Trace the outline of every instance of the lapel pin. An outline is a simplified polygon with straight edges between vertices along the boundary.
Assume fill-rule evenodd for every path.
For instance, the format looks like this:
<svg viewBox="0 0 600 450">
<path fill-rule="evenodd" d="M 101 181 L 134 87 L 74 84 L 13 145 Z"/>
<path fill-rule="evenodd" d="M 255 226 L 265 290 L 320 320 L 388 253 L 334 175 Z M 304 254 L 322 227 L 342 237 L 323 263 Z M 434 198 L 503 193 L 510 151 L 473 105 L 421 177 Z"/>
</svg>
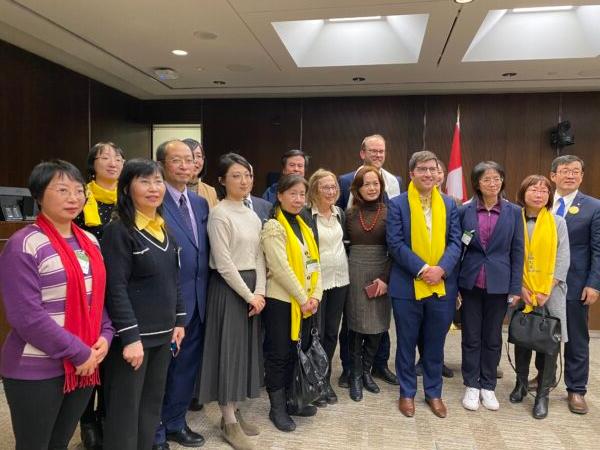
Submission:
<svg viewBox="0 0 600 450">
<path fill-rule="evenodd" d="M 572 206 L 568 208 L 568 213 L 573 215 L 577 214 L 580 210 L 578 206 Z"/>
</svg>

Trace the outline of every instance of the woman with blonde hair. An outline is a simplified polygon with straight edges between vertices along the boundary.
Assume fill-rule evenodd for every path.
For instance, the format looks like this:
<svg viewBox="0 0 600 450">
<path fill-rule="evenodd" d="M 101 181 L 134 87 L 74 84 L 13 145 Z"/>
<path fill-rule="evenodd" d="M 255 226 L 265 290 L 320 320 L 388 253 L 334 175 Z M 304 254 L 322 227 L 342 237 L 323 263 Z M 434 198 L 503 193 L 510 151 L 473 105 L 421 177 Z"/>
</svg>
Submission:
<svg viewBox="0 0 600 450">
<path fill-rule="evenodd" d="M 330 384 L 331 365 L 337 342 L 342 313 L 345 305 L 349 286 L 348 262 L 344 246 L 344 232 L 345 214 L 343 210 L 336 206 L 340 193 L 336 176 L 332 172 L 319 168 L 310 178 L 308 184 L 308 203 L 313 220 L 313 230 L 316 230 L 316 238 L 319 248 L 323 293 L 318 315 L 319 331 L 324 348 L 329 360 L 329 368 L 327 388 L 324 400 L 330 404 L 336 403 L 338 399 Z"/>
</svg>

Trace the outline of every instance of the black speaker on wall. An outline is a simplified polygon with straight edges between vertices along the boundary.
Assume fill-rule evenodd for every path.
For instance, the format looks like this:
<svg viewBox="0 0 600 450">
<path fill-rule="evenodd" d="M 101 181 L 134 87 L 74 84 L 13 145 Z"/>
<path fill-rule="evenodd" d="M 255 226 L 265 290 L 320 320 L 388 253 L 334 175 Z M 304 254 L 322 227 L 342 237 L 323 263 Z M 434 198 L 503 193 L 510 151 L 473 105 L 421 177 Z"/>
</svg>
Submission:
<svg viewBox="0 0 600 450">
<path fill-rule="evenodd" d="M 571 129 L 571 125 L 569 121 L 561 121 L 551 132 L 551 144 L 555 147 L 562 148 L 566 146 L 573 145 L 575 142 L 574 136 Z"/>
</svg>

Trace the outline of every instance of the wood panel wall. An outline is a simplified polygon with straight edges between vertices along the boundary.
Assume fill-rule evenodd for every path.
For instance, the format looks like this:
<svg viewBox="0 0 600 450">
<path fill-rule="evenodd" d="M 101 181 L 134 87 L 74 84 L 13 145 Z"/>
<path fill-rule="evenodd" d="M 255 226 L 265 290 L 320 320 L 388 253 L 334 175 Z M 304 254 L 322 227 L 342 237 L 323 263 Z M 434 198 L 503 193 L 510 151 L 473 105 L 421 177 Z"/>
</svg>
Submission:
<svg viewBox="0 0 600 450">
<path fill-rule="evenodd" d="M 41 161 L 56 158 L 69 160 L 81 169 L 85 170 L 85 159 L 91 144 L 101 140 L 113 140 L 125 149 L 129 157 L 150 155 L 150 126 L 143 121 L 141 101 L 99 83 L 0 40 L 0 59 L 2 66 L 0 73 L 0 168 L 0 186 L 25 186 L 32 167 Z"/>
</svg>

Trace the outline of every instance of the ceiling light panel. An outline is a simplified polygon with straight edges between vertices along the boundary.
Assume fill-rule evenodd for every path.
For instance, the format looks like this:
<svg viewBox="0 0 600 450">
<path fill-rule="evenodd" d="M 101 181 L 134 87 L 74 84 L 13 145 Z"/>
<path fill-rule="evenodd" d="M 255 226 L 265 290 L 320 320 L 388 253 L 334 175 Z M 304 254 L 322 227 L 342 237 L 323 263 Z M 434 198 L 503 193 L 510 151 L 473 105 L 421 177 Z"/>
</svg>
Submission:
<svg viewBox="0 0 600 450">
<path fill-rule="evenodd" d="M 367 65 L 409 64 L 418 62 L 429 17 L 428 13 L 407 15 L 383 16 L 378 20 L 364 17 L 360 20 L 344 21 L 336 21 L 324 19 L 277 22 L 271 23 L 290 55 L 298 67 L 330 67 Z"/>
<path fill-rule="evenodd" d="M 501 61 L 516 61 L 594 58 L 600 54 L 600 5 L 586 5 L 571 9 L 521 12 L 512 14 L 512 10 L 490 10 L 486 16 L 463 58 L 462 62 Z"/>
<path fill-rule="evenodd" d="M 567 11 L 573 9 L 573 5 L 566 5 L 562 6 L 557 6 L 537 7 L 515 8 L 511 9 L 513 13 L 525 13 L 546 12 L 550 12 Z"/>
<path fill-rule="evenodd" d="M 335 18 L 331 18 L 327 20 L 330 22 L 349 22 L 366 21 L 370 21 L 381 20 L 383 16 L 366 16 L 364 17 L 351 17 Z"/>
</svg>

